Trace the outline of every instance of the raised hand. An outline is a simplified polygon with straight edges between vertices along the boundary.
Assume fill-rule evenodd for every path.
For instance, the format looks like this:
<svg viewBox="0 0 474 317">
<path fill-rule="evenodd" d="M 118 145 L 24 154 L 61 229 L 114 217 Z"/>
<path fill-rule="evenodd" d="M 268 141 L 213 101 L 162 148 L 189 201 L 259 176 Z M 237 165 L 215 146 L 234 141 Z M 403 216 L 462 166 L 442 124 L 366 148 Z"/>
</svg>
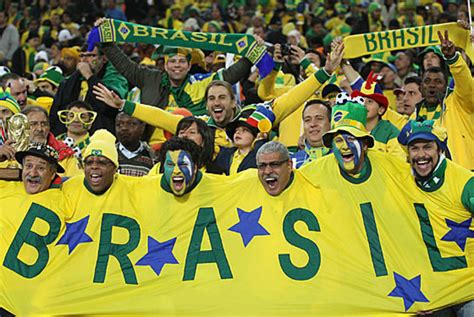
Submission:
<svg viewBox="0 0 474 317">
<path fill-rule="evenodd" d="M 120 109 L 122 108 L 125 102 L 125 100 L 123 100 L 114 92 L 110 90 L 104 85 L 100 83 L 99 83 L 93 87 L 93 92 L 97 99 L 103 102 L 109 106 L 113 108 Z"/>
<path fill-rule="evenodd" d="M 94 25 L 95 27 L 99 27 L 105 20 L 105 18 L 99 18 L 95 21 Z"/>
<path fill-rule="evenodd" d="M 335 39 L 331 45 L 331 51 L 327 56 L 326 63 L 324 67 L 326 71 L 330 74 L 333 73 L 341 62 L 344 55 L 344 44 L 341 39 Z"/>
<path fill-rule="evenodd" d="M 282 53 L 281 48 L 281 44 L 277 43 L 274 45 L 273 56 L 273 60 L 277 63 L 282 63 L 284 62 Z"/>
<path fill-rule="evenodd" d="M 441 50 L 444 56 L 448 59 L 452 58 L 455 54 L 456 53 L 456 49 L 454 44 L 451 40 L 450 42 L 448 32 L 449 31 L 445 30 L 444 34 L 444 38 L 440 31 L 438 31 L 438 36 L 441 42 Z"/>
</svg>

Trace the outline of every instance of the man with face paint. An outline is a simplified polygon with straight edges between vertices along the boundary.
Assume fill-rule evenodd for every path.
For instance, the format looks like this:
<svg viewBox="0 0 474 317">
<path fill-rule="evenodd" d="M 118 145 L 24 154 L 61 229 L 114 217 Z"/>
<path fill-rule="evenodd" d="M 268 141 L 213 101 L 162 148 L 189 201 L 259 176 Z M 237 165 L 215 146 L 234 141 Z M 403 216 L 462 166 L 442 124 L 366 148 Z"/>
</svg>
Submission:
<svg viewBox="0 0 474 317">
<path fill-rule="evenodd" d="M 199 170 L 201 164 L 199 160 L 200 154 L 199 146 L 192 141 L 184 138 L 174 137 L 164 143 L 160 152 L 159 162 L 161 163 L 160 172 L 164 173 L 161 179 L 161 187 L 166 191 L 176 196 L 182 196 L 188 193 L 198 185 L 202 177 L 202 173 Z"/>
<path fill-rule="evenodd" d="M 419 189 L 425 193 L 435 204 L 447 210 L 456 210 L 466 221 L 470 221 L 466 228 L 468 231 L 473 230 L 472 220 L 474 213 L 474 177 L 473 173 L 446 158 L 449 154 L 446 141 L 447 134 L 445 129 L 436 125 L 433 119 L 420 122 L 414 121 L 409 121 L 400 134 L 398 140 L 402 145 L 407 147 L 408 155 L 414 181 Z M 470 302 L 459 304 L 434 313 L 433 316 L 452 316 L 465 317 L 474 316 L 474 300 Z M 465 253 L 471 252 L 467 246 Z"/>
<path fill-rule="evenodd" d="M 374 139 L 367 131 L 365 127 L 367 116 L 367 109 L 361 104 L 355 101 L 350 100 L 342 104 L 338 104 L 333 108 L 332 115 L 332 129 L 323 135 L 323 143 L 326 147 L 331 148 L 338 163 L 341 174 L 351 180 L 367 178 L 370 174 L 370 164 L 367 158 L 367 151 L 374 146 Z"/>
</svg>

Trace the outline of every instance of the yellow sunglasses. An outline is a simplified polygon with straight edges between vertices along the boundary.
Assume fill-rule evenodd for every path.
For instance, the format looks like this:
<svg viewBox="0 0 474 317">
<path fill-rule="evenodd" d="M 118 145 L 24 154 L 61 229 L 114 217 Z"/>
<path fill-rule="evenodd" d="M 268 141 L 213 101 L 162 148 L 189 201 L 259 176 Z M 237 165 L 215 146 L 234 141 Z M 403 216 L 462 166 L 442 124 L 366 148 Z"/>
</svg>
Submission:
<svg viewBox="0 0 474 317">
<path fill-rule="evenodd" d="M 76 112 L 68 110 L 60 110 L 62 111 L 58 111 L 58 115 L 60 122 L 66 125 L 72 123 L 77 118 L 82 124 L 86 125 L 90 125 L 94 122 L 95 118 L 96 120 L 97 112 L 93 111 L 84 111 Z"/>
</svg>

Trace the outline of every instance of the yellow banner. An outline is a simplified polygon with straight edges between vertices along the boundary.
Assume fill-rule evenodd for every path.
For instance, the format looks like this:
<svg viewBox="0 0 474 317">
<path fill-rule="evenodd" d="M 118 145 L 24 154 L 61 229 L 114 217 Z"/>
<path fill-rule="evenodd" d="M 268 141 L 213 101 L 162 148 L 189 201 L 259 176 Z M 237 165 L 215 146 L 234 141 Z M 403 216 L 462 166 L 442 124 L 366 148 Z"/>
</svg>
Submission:
<svg viewBox="0 0 474 317">
<path fill-rule="evenodd" d="M 400 29 L 388 31 L 351 35 L 344 38 L 345 48 L 345 58 L 349 59 L 356 58 L 361 56 L 374 54 L 387 51 L 402 50 L 436 45 L 440 45 L 440 41 L 437 34 L 438 30 L 442 32 L 444 37 L 444 30 L 448 30 L 449 38 L 456 46 L 464 49 L 469 57 L 473 59 L 473 55 L 472 44 L 469 37 L 470 31 L 462 28 L 455 23 L 440 24 Z"/>
<path fill-rule="evenodd" d="M 469 238 L 463 250 L 453 241 L 441 240 L 450 230 L 444 218 L 459 222 L 469 219 L 470 213 L 449 205 L 438 208 L 410 181 L 408 167 L 384 163 L 391 158 L 370 152 L 372 175 L 362 184 L 352 184 L 339 173 L 334 156 L 307 166 L 303 172 L 296 171 L 292 184 L 278 197 L 268 196 L 258 181 L 255 169 L 230 178 L 206 174 L 190 194 L 178 198 L 160 188 L 160 177 L 133 178 L 118 176 L 109 190 L 102 196 L 92 195 L 83 185 L 83 176 L 66 181 L 62 191 L 52 190 L 33 196 L 24 195 L 21 184 L 7 186 L 0 196 L 0 305 L 17 315 L 109 315 L 216 316 L 406 316 L 407 312 L 435 309 L 474 299 L 474 240 Z"/>
</svg>

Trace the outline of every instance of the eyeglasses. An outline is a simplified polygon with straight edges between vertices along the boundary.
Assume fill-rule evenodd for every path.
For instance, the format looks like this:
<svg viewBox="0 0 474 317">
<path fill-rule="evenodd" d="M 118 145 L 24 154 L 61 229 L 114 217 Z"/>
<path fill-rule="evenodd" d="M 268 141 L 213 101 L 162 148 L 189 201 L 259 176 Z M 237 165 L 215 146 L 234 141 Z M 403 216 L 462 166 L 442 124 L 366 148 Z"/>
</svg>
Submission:
<svg viewBox="0 0 474 317">
<path fill-rule="evenodd" d="M 258 163 L 257 165 L 257 169 L 261 170 L 265 170 L 268 166 L 269 167 L 272 169 L 276 169 L 285 163 L 289 161 L 290 160 L 285 159 L 285 160 L 269 162 L 270 163 Z"/>
<path fill-rule="evenodd" d="M 62 111 L 58 111 L 58 115 L 60 122 L 66 125 L 72 123 L 77 118 L 82 124 L 87 125 L 91 125 L 94 121 L 97 115 L 97 113 L 93 111 L 86 111 L 76 112 L 68 110 L 60 110 Z"/>
</svg>

